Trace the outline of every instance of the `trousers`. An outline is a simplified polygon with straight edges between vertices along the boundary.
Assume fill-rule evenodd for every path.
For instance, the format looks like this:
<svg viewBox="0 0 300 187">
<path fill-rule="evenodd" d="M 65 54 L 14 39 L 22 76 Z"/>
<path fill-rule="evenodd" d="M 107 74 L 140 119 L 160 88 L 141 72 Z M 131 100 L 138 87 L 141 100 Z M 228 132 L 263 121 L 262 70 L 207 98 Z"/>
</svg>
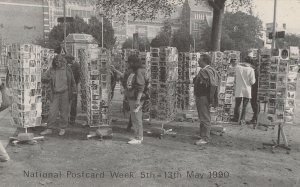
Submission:
<svg viewBox="0 0 300 187">
<path fill-rule="evenodd" d="M 8 161 L 10 159 L 9 156 L 6 151 L 4 147 L 0 141 L 0 161 L 3 162 Z"/>
<path fill-rule="evenodd" d="M 196 105 L 198 113 L 198 115 L 200 122 L 200 137 L 204 139 L 208 139 L 210 138 L 211 124 L 210 109 L 209 102 L 209 98 L 206 96 L 199 96 L 201 97 L 196 97 Z"/>
<path fill-rule="evenodd" d="M 130 109 L 130 116 L 133 127 L 134 128 L 135 138 L 140 139 L 144 138 L 143 137 L 143 129 L 142 112 L 142 107 L 140 108 L 138 112 L 134 112 L 135 108 L 135 100 L 128 100 Z M 141 101 L 141 105 L 143 105 L 143 101 Z"/>
<path fill-rule="evenodd" d="M 239 119 L 240 116 L 240 120 L 245 120 L 246 110 L 247 106 L 249 102 L 249 98 L 241 97 L 236 97 L 235 100 L 234 116 L 234 119 L 238 121 Z M 242 108 L 241 117 L 240 114 L 240 106 L 242 101 L 243 101 Z"/>
<path fill-rule="evenodd" d="M 47 127 L 51 129 L 57 128 L 56 121 L 59 114 L 60 114 L 60 122 L 58 126 L 61 129 L 63 129 L 67 127 L 69 122 L 70 106 L 69 96 L 68 91 L 67 91 L 60 93 L 56 93 L 53 95 L 53 99 L 51 103 L 50 104 L 50 108 L 49 112 L 48 121 Z"/>
</svg>

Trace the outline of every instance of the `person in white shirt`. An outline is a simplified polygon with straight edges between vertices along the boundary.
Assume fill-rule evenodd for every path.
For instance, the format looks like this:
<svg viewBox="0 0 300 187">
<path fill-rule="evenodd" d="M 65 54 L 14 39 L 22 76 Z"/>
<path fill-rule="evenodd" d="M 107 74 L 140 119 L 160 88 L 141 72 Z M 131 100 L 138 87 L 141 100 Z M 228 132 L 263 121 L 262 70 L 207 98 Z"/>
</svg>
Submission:
<svg viewBox="0 0 300 187">
<path fill-rule="evenodd" d="M 232 120 L 234 122 L 239 122 L 239 118 L 240 120 L 240 125 L 244 125 L 246 124 L 245 119 L 246 108 L 248 103 L 251 98 L 251 86 L 256 82 L 255 77 L 254 69 L 251 66 L 249 58 L 245 58 L 245 63 L 240 63 L 235 67 L 236 75 L 235 96 L 235 101 L 234 116 Z M 241 116 L 240 113 L 240 106 L 243 101 Z"/>
</svg>

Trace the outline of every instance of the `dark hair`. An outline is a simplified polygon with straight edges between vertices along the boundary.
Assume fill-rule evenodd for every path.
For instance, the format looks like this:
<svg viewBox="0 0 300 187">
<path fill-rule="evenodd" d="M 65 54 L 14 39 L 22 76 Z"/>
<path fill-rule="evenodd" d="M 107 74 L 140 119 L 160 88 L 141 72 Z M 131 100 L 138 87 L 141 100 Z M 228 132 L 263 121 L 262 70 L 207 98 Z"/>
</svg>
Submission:
<svg viewBox="0 0 300 187">
<path fill-rule="evenodd" d="M 140 68 L 142 68 L 142 64 L 138 56 L 139 55 L 130 55 L 128 58 L 128 63 L 130 63 L 130 68 L 131 68 L 135 71 Z"/>
<path fill-rule="evenodd" d="M 71 55 L 67 54 L 69 55 L 63 55 L 63 56 L 69 65 L 70 64 L 71 64 L 74 59 L 75 61 L 75 58 Z"/>
<path fill-rule="evenodd" d="M 205 64 L 210 65 L 211 63 L 211 57 L 207 54 L 201 54 L 200 58 L 202 58 L 203 62 L 205 62 Z M 199 59 L 199 60 L 200 60 L 201 59 Z"/>
<path fill-rule="evenodd" d="M 251 64 L 253 64 L 253 58 L 249 56 L 248 56 L 244 58 L 244 62 Z"/>
<path fill-rule="evenodd" d="M 56 61 L 57 63 L 57 61 L 61 61 L 66 64 L 66 62 L 65 58 L 61 55 L 59 55 L 61 54 L 57 55 L 53 58 L 52 62 L 52 66 L 55 70 L 57 67 Z"/>
</svg>

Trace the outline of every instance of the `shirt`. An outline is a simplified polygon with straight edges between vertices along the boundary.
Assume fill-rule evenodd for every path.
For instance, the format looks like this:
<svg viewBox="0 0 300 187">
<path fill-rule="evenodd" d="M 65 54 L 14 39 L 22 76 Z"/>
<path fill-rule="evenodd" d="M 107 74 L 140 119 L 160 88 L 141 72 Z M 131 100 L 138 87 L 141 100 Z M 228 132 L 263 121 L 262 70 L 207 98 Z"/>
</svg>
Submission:
<svg viewBox="0 0 300 187">
<path fill-rule="evenodd" d="M 237 65 L 235 70 L 236 74 L 236 78 L 235 93 L 235 97 L 240 97 L 251 98 L 251 87 L 256 81 L 255 77 L 254 70 L 250 65 L 243 63 L 241 63 Z"/>
</svg>

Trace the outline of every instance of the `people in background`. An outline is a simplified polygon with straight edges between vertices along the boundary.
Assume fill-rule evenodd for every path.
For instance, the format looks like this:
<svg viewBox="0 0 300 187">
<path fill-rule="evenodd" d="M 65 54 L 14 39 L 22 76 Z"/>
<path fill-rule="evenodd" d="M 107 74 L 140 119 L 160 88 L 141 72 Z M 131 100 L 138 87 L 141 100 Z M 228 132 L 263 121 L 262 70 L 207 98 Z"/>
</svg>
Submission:
<svg viewBox="0 0 300 187">
<path fill-rule="evenodd" d="M 141 144 L 143 140 L 143 132 L 142 111 L 142 107 L 144 100 L 145 97 L 143 93 L 145 88 L 146 81 L 145 74 L 145 70 L 142 66 L 142 64 L 140 60 L 137 55 L 132 55 L 128 57 L 129 68 L 128 69 L 124 74 L 118 71 L 112 66 L 113 71 L 117 72 L 121 78 L 122 84 L 125 90 L 124 91 L 125 97 L 127 98 L 130 110 L 130 116 L 132 124 L 134 128 L 135 133 L 134 134 L 135 136 L 127 143 L 132 144 Z"/>
<path fill-rule="evenodd" d="M 210 66 L 211 62 L 210 56 L 206 54 L 202 54 L 198 62 L 201 68 L 197 75 L 193 80 L 194 88 L 194 93 L 196 101 L 196 105 L 200 122 L 200 139 L 194 143 L 197 145 L 205 144 L 210 141 L 211 120 L 210 113 L 210 107 L 217 107 L 218 103 L 218 90 L 220 82 L 220 76 L 215 69 Z"/>
<path fill-rule="evenodd" d="M 73 74 L 76 86 L 76 93 L 78 93 L 78 85 L 80 81 L 80 66 L 79 62 L 75 61 L 75 58 L 71 55 L 64 55 L 64 57 L 66 60 L 68 65 L 71 69 Z M 73 97 L 71 102 L 70 117 L 70 124 L 73 125 L 75 124 L 75 122 L 77 114 L 77 100 L 78 96 L 77 94 L 73 94 L 72 97 Z"/>
<path fill-rule="evenodd" d="M 232 122 L 239 122 L 240 125 L 244 125 L 246 124 L 245 120 L 246 108 L 248 103 L 251 98 L 251 86 L 256 82 L 254 70 L 251 66 L 251 62 L 249 57 L 245 59 L 245 63 L 240 63 L 236 65 L 235 70 L 236 75 L 235 96 L 235 101 L 234 116 L 232 120 Z M 242 107 L 241 116 L 240 113 L 240 106 L 243 102 Z"/>
<path fill-rule="evenodd" d="M 69 123 L 70 105 L 71 101 L 75 94 L 77 94 L 76 85 L 73 74 L 71 68 L 67 64 L 65 59 L 62 55 L 58 55 L 53 58 L 52 67 L 48 69 L 42 78 L 42 81 L 50 84 L 51 89 L 50 98 L 50 107 L 47 126 L 47 129 L 42 132 L 41 131 L 41 135 L 51 134 L 56 125 L 56 119 L 60 113 L 61 120 L 58 127 L 59 129 L 59 135 L 65 135 L 65 130 Z"/>
<path fill-rule="evenodd" d="M 246 122 L 248 124 L 253 124 L 255 126 L 257 124 L 257 120 L 259 112 L 259 106 L 257 98 L 258 94 L 258 64 L 252 59 L 254 58 L 249 57 L 251 62 L 250 64 L 252 64 L 252 68 L 254 69 L 255 79 L 256 80 L 254 84 L 251 87 L 251 99 L 250 101 L 253 112 L 253 115 L 251 120 Z"/>
</svg>

